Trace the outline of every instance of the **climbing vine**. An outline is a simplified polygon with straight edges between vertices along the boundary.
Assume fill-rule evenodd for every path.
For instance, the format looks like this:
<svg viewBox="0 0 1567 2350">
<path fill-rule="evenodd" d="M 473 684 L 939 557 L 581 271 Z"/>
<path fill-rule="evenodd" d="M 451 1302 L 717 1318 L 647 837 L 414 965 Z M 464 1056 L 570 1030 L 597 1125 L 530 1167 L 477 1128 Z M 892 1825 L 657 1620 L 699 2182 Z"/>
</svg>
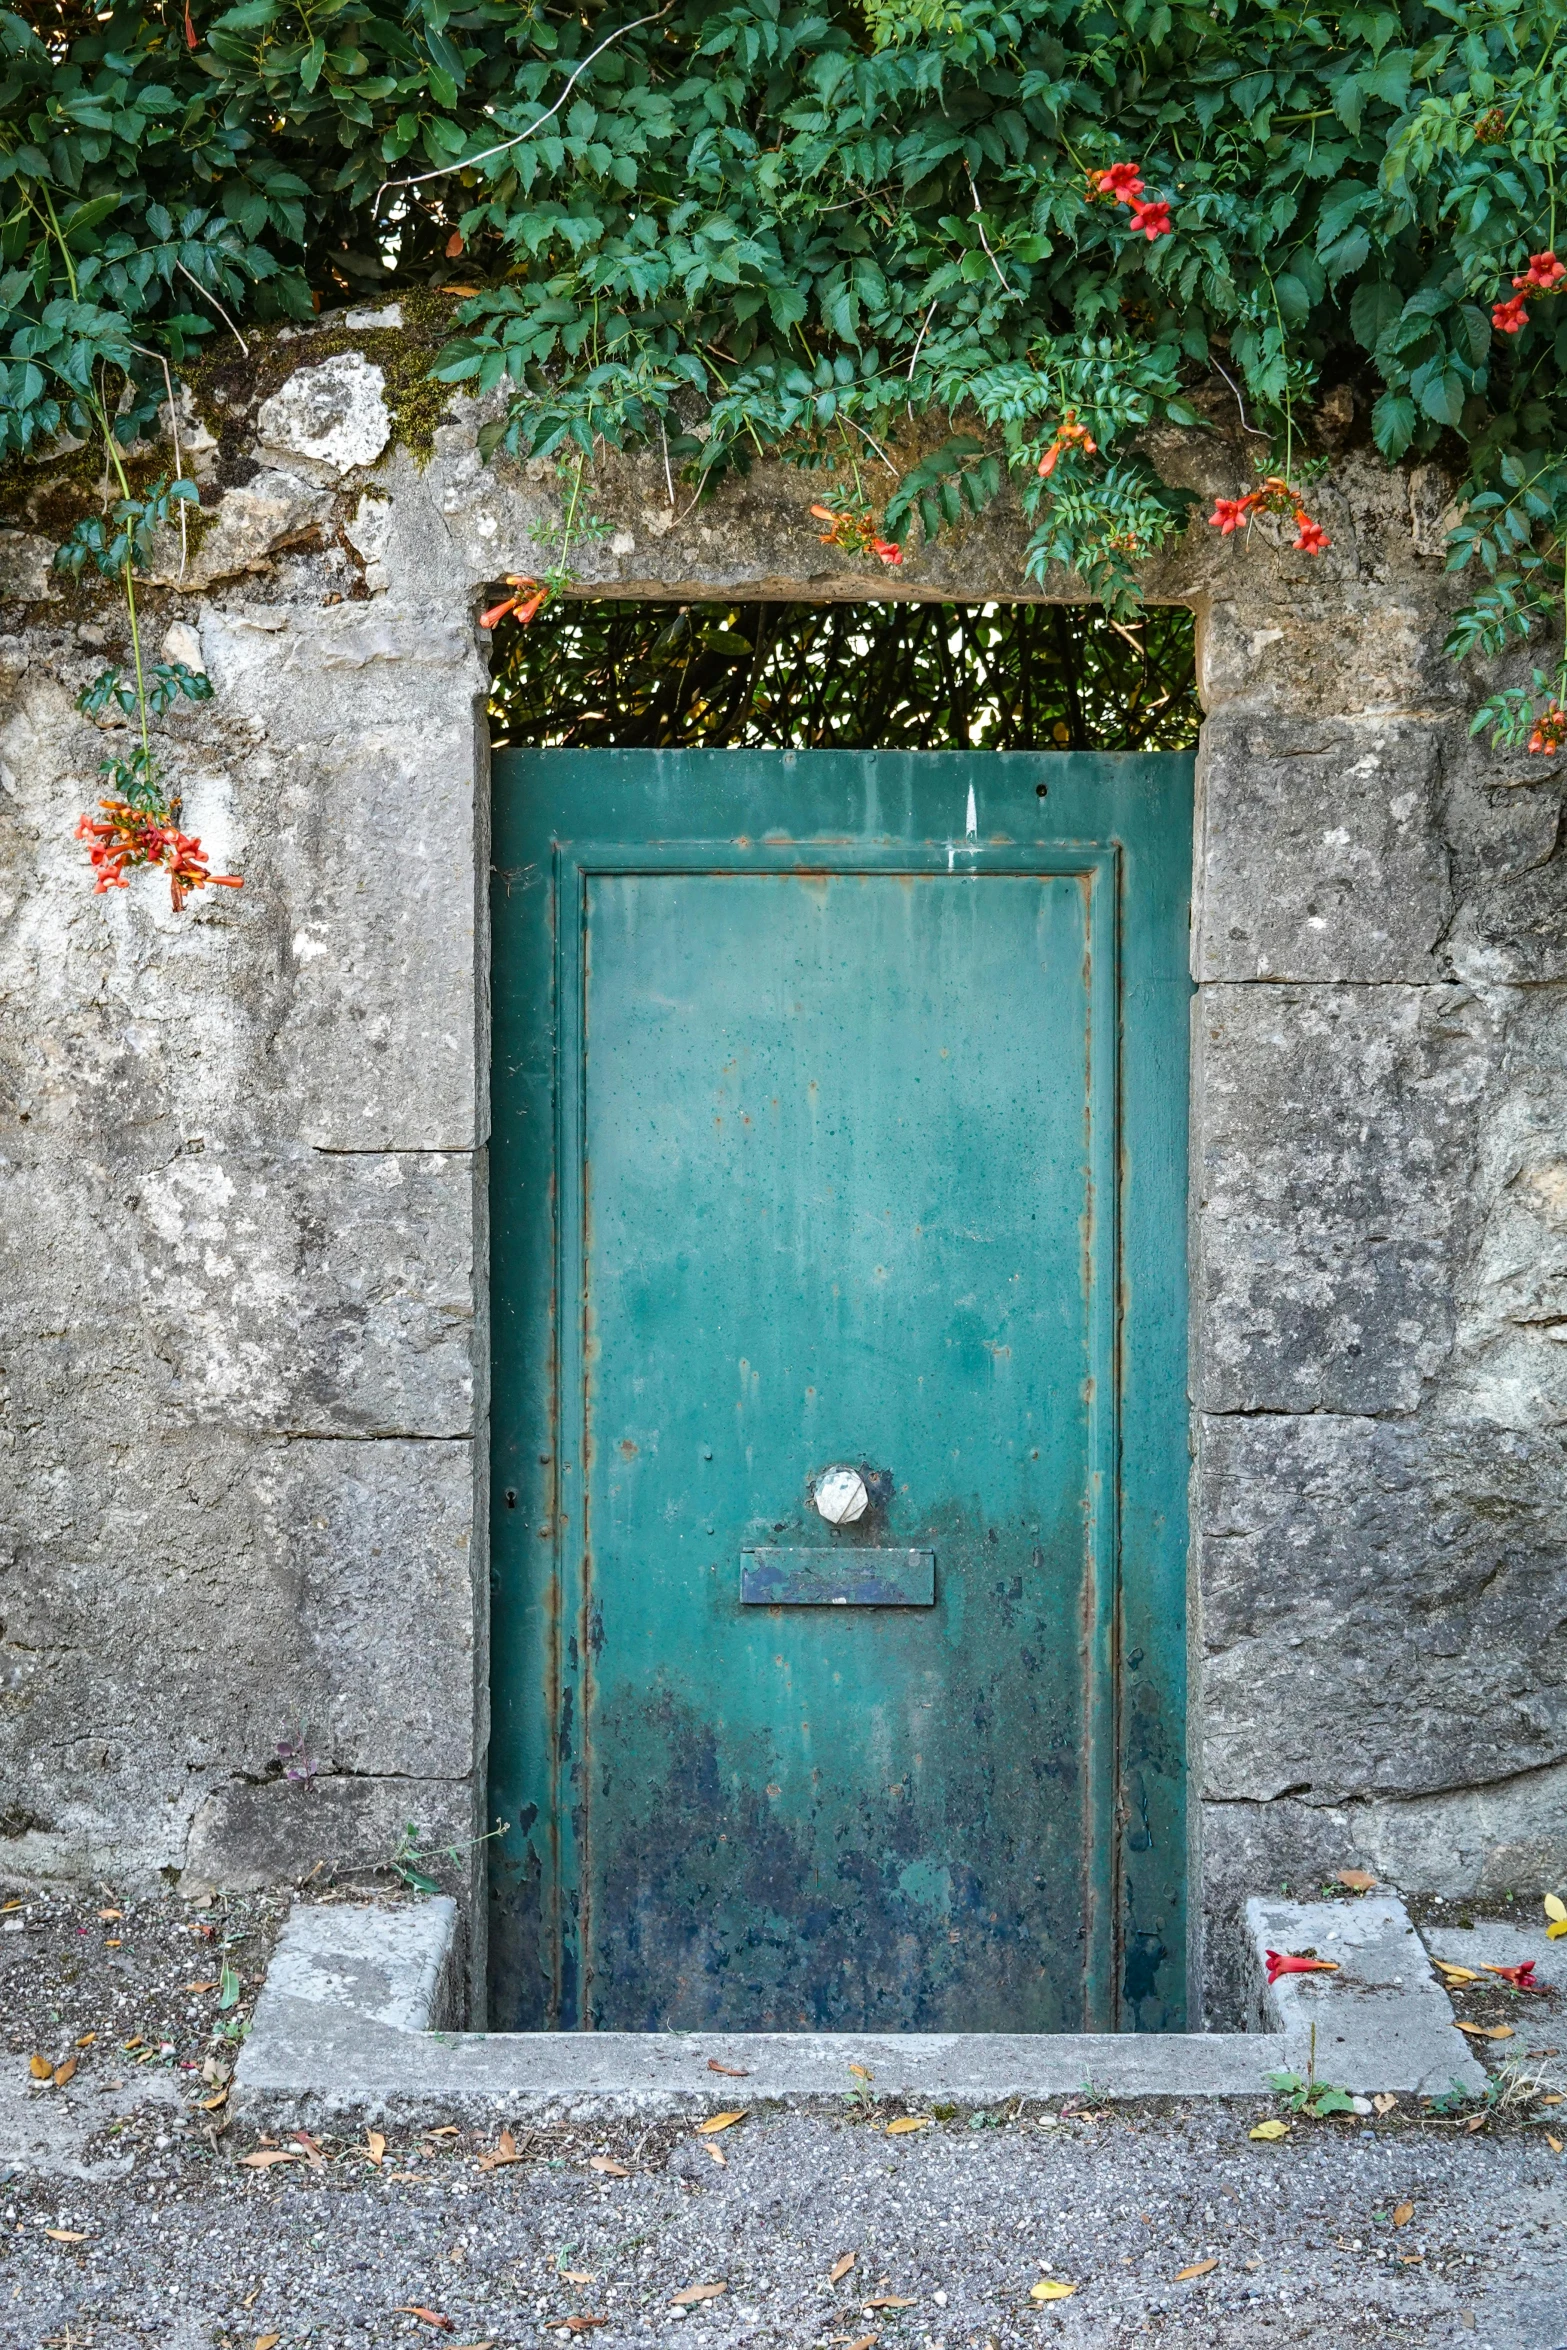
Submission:
<svg viewBox="0 0 1567 2350">
<path fill-rule="evenodd" d="M 1210 519 L 1240 544 L 1257 517 L 1281 517 L 1289 556 L 1310 562 L 1329 542 L 1310 510 L 1316 402 L 1347 385 L 1383 458 L 1435 452 L 1463 479 L 1451 560 L 1479 582 L 1451 649 L 1492 654 L 1556 625 L 1567 509 L 1567 315 L 1555 209 L 1567 123 L 1561 38 L 1566 0 L 1381 0 L 1315 10 L 1228 0 L 619 0 L 248 0 L 223 8 L 204 0 L 35 0 L 27 14 L 0 13 L 0 460 L 34 457 L 63 432 L 130 450 L 154 432 L 173 376 L 215 337 L 385 288 L 433 284 L 454 301 L 438 380 L 499 399 L 484 448 L 588 463 L 600 448 L 648 444 L 695 495 L 772 454 L 808 468 L 825 534 L 892 568 L 910 544 L 983 507 L 1013 472 L 1029 515 L 1028 574 L 1065 562 L 1117 617 L 1135 603 L 1137 567 L 1190 519 L 1147 453 L 1150 426 L 1196 423 L 1195 387 L 1226 382 L 1259 460 Z M 1543 747 L 1567 736 L 1567 684 L 1559 665 L 1487 705 L 1477 723 Z M 515 584 L 519 611 L 570 567 L 564 545 L 552 579 Z"/>
</svg>

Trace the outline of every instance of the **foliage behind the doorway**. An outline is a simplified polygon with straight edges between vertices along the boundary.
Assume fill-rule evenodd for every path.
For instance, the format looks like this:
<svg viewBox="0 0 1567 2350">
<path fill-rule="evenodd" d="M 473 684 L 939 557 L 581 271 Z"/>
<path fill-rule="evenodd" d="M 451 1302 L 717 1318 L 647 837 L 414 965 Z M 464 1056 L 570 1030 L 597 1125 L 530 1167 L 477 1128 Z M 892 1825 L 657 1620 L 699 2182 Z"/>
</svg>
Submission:
<svg viewBox="0 0 1567 2350">
<path fill-rule="evenodd" d="M 1195 744 L 1201 714 L 1195 688 L 1192 615 L 1180 607 L 1148 607 L 1131 630 L 1089 607 L 1054 604 L 946 605 L 889 601 L 826 605 L 785 602 L 688 606 L 573 600 L 552 604 L 526 628 L 503 622 L 494 648 L 492 722 L 496 745 L 518 747 L 1080 750 L 1176 750 Z"/>
</svg>

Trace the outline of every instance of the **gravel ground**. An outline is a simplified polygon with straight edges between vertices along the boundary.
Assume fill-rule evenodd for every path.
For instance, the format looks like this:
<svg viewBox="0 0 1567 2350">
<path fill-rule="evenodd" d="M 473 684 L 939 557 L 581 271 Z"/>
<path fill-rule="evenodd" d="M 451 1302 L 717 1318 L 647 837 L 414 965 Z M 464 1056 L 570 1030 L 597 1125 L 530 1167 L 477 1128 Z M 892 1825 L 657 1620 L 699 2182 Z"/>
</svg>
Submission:
<svg viewBox="0 0 1567 2350">
<path fill-rule="evenodd" d="M 389 2350 L 395 2345 L 680 2344 L 680 2350 L 1012 2350 L 1020 2344 L 1087 2350 L 1156 2342 L 1205 2350 L 1407 2344 L 1414 2350 L 1567 2350 L 1567 2154 L 1554 2154 L 1555 2112 L 1528 2098 L 1484 2115 L 1432 2113 L 1406 2097 L 1384 2116 L 1295 2121 L 1281 2142 L 1251 2140 L 1268 2101 L 1074 2110 L 1073 2099 L 993 2116 L 942 2107 L 916 2131 L 885 2134 L 890 2109 L 869 2100 L 837 2113 L 750 2109 L 734 2083 L 735 2124 L 706 2139 L 687 2122 L 474 2132 L 466 2127 L 267 2141 L 224 2113 L 221 2073 L 278 1919 L 270 1904 L 123 1903 L 100 1893 L 88 1903 L 25 1896 L 17 1949 L 0 1942 L 0 2344 L 7 2350 Z M 1033 2285 L 1073 2285 L 1068 2298 L 1037 2302 Z M 227 2010 L 221 1987 L 224 1961 L 242 1981 Z M 52 2071 L 75 2051 L 80 2070 L 56 2087 Z M 676 2295 L 703 2284 L 723 2291 L 678 2307 Z M 33 2079 L 33 2055 L 50 2059 L 49 2082 Z"/>
</svg>

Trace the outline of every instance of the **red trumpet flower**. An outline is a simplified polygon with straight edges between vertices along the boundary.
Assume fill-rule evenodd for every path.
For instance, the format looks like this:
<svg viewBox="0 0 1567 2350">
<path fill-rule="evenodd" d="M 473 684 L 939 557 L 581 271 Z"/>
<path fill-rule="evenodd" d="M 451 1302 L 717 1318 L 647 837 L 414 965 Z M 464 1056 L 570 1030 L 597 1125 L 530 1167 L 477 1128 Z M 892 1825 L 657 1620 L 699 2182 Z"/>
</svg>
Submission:
<svg viewBox="0 0 1567 2350">
<path fill-rule="evenodd" d="M 161 869 L 169 876 L 173 910 L 181 911 L 191 893 L 208 885 L 239 888 L 244 885 L 240 876 L 210 874 L 199 837 L 184 835 L 173 822 L 157 814 L 135 808 L 123 798 L 113 797 L 99 801 L 103 815 L 99 820 L 83 814 L 77 828 L 77 837 L 89 841 L 89 857 L 96 874 L 95 894 L 128 886 L 126 871 L 143 866 Z"/>
<path fill-rule="evenodd" d="M 877 534 L 869 511 L 842 510 L 823 504 L 813 504 L 810 509 L 812 516 L 829 524 L 829 528 L 819 534 L 823 543 L 857 554 L 873 554 L 889 568 L 901 565 L 904 555 L 902 548 Z"/>
<path fill-rule="evenodd" d="M 1531 754 L 1552 754 L 1561 749 L 1567 741 L 1567 710 L 1554 700 L 1539 717 L 1528 741 L 1527 748 Z"/>
<path fill-rule="evenodd" d="M 1145 184 L 1138 166 L 1131 162 L 1122 162 L 1090 174 L 1091 186 L 1096 194 L 1107 195 L 1118 201 L 1130 204 L 1142 194 Z"/>
<path fill-rule="evenodd" d="M 1327 1961 L 1311 1956 L 1291 1954 L 1280 1954 L 1270 1949 L 1265 1952 L 1267 1980 L 1271 1986 L 1281 1975 L 1340 1971 L 1338 1962 Z"/>
<path fill-rule="evenodd" d="M 1529 313 L 1522 295 L 1515 295 L 1509 299 L 1497 302 L 1492 309 L 1492 323 L 1495 330 L 1501 333 L 1510 335 L 1519 333 L 1528 321 Z"/>
<path fill-rule="evenodd" d="M 506 583 L 515 593 L 480 614 L 479 625 L 487 630 L 495 627 L 502 618 L 514 612 L 520 625 L 526 626 L 551 598 L 552 588 L 548 583 L 541 584 L 535 579 L 506 574 Z"/>
<path fill-rule="evenodd" d="M 1096 453 L 1097 447 L 1086 426 L 1079 421 L 1075 408 L 1067 408 L 1051 444 L 1042 457 L 1037 470 L 1040 478 L 1049 478 L 1061 457 L 1070 446 L 1077 445 L 1087 454 Z"/>
<path fill-rule="evenodd" d="M 1510 1984 L 1514 1989 L 1523 1992 L 1536 1992 L 1546 1996 L 1546 1987 L 1534 1981 L 1535 1960 L 1530 1960 L 1513 1965 L 1495 1966 L 1482 1964 L 1481 1971 L 1488 1972 Z"/>
<path fill-rule="evenodd" d="M 1209 523 L 1227 537 L 1246 526 L 1253 514 L 1259 512 L 1291 512 L 1298 533 L 1292 545 L 1297 549 L 1316 556 L 1333 544 L 1322 527 L 1307 514 L 1296 491 L 1284 477 L 1273 476 L 1265 479 L 1257 489 L 1237 499 L 1217 498 Z"/>
<path fill-rule="evenodd" d="M 1173 233 L 1169 202 L 1163 199 L 1134 205 L 1129 226 L 1134 233 L 1142 233 L 1151 242 L 1161 236 Z"/>
<path fill-rule="evenodd" d="M 1567 268 L 1551 250 L 1531 255 L 1527 271 L 1511 280 L 1515 289 L 1526 289 L 1544 293 L 1553 291 L 1567 275 Z"/>
</svg>

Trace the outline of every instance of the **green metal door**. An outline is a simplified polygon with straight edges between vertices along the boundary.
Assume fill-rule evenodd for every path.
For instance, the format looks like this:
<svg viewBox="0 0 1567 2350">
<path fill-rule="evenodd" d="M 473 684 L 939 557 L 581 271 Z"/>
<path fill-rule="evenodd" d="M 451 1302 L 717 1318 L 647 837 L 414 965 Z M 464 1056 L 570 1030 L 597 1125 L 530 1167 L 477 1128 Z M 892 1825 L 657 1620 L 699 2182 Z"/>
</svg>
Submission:
<svg viewBox="0 0 1567 2350">
<path fill-rule="evenodd" d="M 1023 2031 L 1184 2025 L 1185 1142 L 1191 762 L 1179 756 L 540 752 L 496 760 L 492 1225 L 493 1747 L 492 2021 L 498 2028 Z"/>
</svg>

